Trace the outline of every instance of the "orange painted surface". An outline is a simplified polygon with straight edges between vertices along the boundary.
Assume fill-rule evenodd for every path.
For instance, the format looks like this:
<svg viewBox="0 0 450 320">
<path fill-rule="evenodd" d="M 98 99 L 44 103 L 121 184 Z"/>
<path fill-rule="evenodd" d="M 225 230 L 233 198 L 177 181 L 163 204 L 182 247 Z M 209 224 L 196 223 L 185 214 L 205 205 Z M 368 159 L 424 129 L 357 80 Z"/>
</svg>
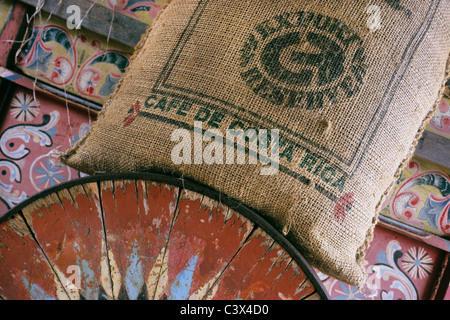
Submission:
<svg viewBox="0 0 450 320">
<path fill-rule="evenodd" d="M 59 298 L 67 298 L 64 293 L 58 294 L 58 289 L 60 285 L 39 247 L 29 234 L 23 234 L 17 232 L 7 221 L 0 226 L 0 297 L 4 299 L 15 300 L 21 299 L 42 300 L 51 300 Z"/>
<path fill-rule="evenodd" d="M 267 235 L 263 233 L 251 238 L 243 247 L 235 257 L 217 285 L 218 289 L 212 298 L 220 300 L 238 299 L 249 300 L 273 299 L 290 300 L 299 300 L 313 293 L 315 289 L 309 281 L 304 273 L 286 252 Z"/>
</svg>

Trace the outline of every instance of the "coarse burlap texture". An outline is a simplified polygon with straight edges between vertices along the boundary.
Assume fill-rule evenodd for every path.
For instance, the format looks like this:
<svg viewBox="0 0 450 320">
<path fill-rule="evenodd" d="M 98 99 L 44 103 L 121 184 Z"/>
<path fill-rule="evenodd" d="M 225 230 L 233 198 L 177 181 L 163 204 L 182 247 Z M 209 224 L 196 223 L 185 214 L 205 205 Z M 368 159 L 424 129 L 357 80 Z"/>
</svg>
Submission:
<svg viewBox="0 0 450 320">
<path fill-rule="evenodd" d="M 324 273 L 353 285 L 362 286 L 366 276 L 364 252 L 371 240 L 380 202 L 386 195 L 396 176 L 408 159 L 443 90 L 450 48 L 450 0 L 393 1 L 269 0 L 173 0 L 164 10 L 137 48 L 129 68 L 87 136 L 61 156 L 61 162 L 86 173 L 162 170 L 169 171 L 211 187 L 258 211 L 293 243 L 310 263 Z M 268 163 L 250 161 L 251 148 L 247 149 L 249 157 L 244 164 L 201 161 L 202 151 L 211 150 L 211 141 L 204 139 L 203 148 L 179 149 L 192 153 L 192 158 L 183 153 L 185 162 L 174 161 L 173 151 L 180 146 L 183 134 L 195 139 L 201 132 L 195 132 L 194 121 L 201 122 L 203 131 L 213 129 L 224 136 L 228 129 L 267 129 L 272 148 L 276 142 L 275 129 L 279 130 L 278 169 L 274 174 L 262 174 L 260 169 Z M 215 144 L 215 156 L 222 151 Z M 177 129 L 183 130 L 174 138 Z"/>
</svg>

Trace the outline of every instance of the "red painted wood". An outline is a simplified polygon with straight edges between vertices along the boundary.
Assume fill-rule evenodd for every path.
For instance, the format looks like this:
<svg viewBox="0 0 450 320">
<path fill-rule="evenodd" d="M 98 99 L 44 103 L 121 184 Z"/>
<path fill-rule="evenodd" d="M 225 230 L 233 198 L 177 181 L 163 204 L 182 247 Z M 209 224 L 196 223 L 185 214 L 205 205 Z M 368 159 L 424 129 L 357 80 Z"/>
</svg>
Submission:
<svg viewBox="0 0 450 320">
<path fill-rule="evenodd" d="M 102 283 L 101 278 L 105 276 L 109 277 L 108 270 L 101 270 L 101 264 L 104 242 L 104 235 L 101 217 L 97 209 L 95 193 L 89 191 L 89 197 L 80 186 L 70 193 L 64 192 L 47 196 L 42 203 L 37 204 L 38 209 L 28 212 L 24 209 L 25 216 L 37 239 L 61 280 L 71 299 L 86 299 L 90 300 L 104 298 L 104 292 L 111 292 L 108 281 Z"/>
<path fill-rule="evenodd" d="M 122 286 L 122 280 L 125 276 L 126 264 L 126 257 L 124 250 L 128 252 L 129 245 L 132 245 L 137 236 L 137 231 L 133 228 L 138 218 L 136 211 L 132 211 L 133 203 L 136 204 L 135 194 L 129 193 L 129 197 L 133 197 L 129 205 L 131 207 L 126 209 L 122 214 L 118 209 L 115 197 L 121 198 L 122 190 L 114 191 L 114 187 L 111 183 L 111 188 L 106 188 L 106 186 L 102 184 L 101 194 L 101 198 L 105 224 L 105 230 L 107 237 L 107 246 L 109 262 L 112 269 L 113 295 L 114 299 L 118 299 Z M 127 225 L 132 227 L 129 229 L 124 229 Z M 131 243 L 129 242 L 131 238 Z"/>
<path fill-rule="evenodd" d="M 4 169 L 7 174 L 0 176 L 0 180 L 4 186 L 2 190 L 2 199 L 14 198 L 13 205 L 5 201 L 0 201 L 0 216 L 19 203 L 20 199 L 27 198 L 54 185 L 78 178 L 82 175 L 77 171 L 58 162 L 52 152 L 67 150 L 75 141 L 80 139 L 89 126 L 90 122 L 94 121 L 94 117 L 90 118 L 90 113 L 80 109 L 70 109 L 69 114 L 65 103 L 61 103 L 37 92 L 17 86 L 13 92 L 13 97 L 4 111 L 4 118 L 0 127 L 0 131 L 6 150 L 16 151 L 22 148 L 29 151 L 24 157 L 17 159 L 10 155 L 1 153 L 0 158 L 1 163 L 0 174 Z M 40 106 L 36 110 L 32 110 L 35 117 L 28 112 L 26 121 L 15 113 L 20 103 Z M 11 178 L 12 172 L 3 163 L 10 163 L 17 167 L 19 173 L 15 180 Z M 44 137 L 50 140 L 44 142 Z M 36 133 L 43 133 L 39 137 Z M 5 137 L 7 134 L 10 138 Z"/>
<path fill-rule="evenodd" d="M 164 258 L 166 258 L 166 247 L 170 234 L 170 230 L 174 217 L 178 199 L 179 189 L 162 183 L 160 184 L 141 181 L 137 181 L 137 187 L 138 197 L 143 200 L 139 202 L 139 206 L 140 228 L 142 236 L 142 240 L 143 254 L 146 258 L 144 262 L 144 270 L 145 268 L 144 278 L 146 281 L 148 298 L 153 299 L 155 295 L 162 268 L 164 265 Z"/>
<path fill-rule="evenodd" d="M 235 213 L 227 217 L 228 209 L 224 206 L 208 198 L 183 190 L 178 206 L 179 211 L 172 229 L 168 245 L 168 262 L 167 283 L 159 283 L 157 299 L 201 299 L 221 274 L 234 255 L 243 244 L 253 225 L 241 216 Z M 188 282 L 191 275 L 192 281 Z"/>
<path fill-rule="evenodd" d="M 62 299 L 195 299 L 308 299 L 314 297 L 315 288 L 285 250 L 247 218 L 220 203 L 200 194 L 162 183 L 140 180 L 109 180 L 67 187 L 38 197 L 21 209 L 28 225 L 22 224 L 23 234 L 13 232 L 9 224 L 21 219 L 20 216 L 9 217 L 0 229 L 1 238 L 0 253 L 5 262 L 0 265 L 0 298 L 37 298 L 41 297 Z M 70 267 L 78 268 L 79 282 L 71 280 Z M 18 275 L 26 274 L 31 285 L 25 287 Z M 35 240 L 28 234 L 28 229 L 35 235 Z"/>
<path fill-rule="evenodd" d="M 261 300 L 270 300 L 287 299 L 300 300 L 314 293 L 316 288 L 309 282 L 305 274 L 290 257 L 287 252 L 283 249 L 271 238 L 259 229 L 245 244 L 230 264 L 215 288 L 210 292 L 209 299 L 224 300 L 230 300 L 239 299 L 250 300 L 254 299 Z"/>
<path fill-rule="evenodd" d="M 67 299 L 68 297 L 61 290 L 61 286 L 42 252 L 27 230 L 22 218 L 16 217 L 5 222 L 0 225 L 0 295 L 1 299 L 14 300 L 53 299 Z M 11 226 L 14 221 L 14 225 L 22 225 L 20 232 L 17 227 Z"/>
<path fill-rule="evenodd" d="M 18 46 L 13 40 L 20 41 L 19 37 L 18 37 L 21 26 L 25 22 L 26 18 L 26 6 L 20 3 L 14 3 L 9 19 L 6 22 L 2 31 L 0 35 L 0 66 L 7 67 L 11 59 L 16 55 L 12 50 Z"/>
<path fill-rule="evenodd" d="M 71 113 L 78 110 L 85 111 L 88 109 L 93 122 L 95 121 L 101 106 L 89 101 L 69 93 L 64 89 L 59 89 L 38 81 L 36 81 L 30 77 L 0 66 L 0 78 L 10 81 L 18 86 L 35 92 L 53 100 L 54 102 L 63 104 L 66 109 L 66 103 L 69 108 Z"/>
<path fill-rule="evenodd" d="M 102 202 L 105 219 L 105 226 L 107 235 L 110 263 L 117 266 L 117 272 L 113 274 L 115 298 L 120 299 L 146 299 L 154 296 L 160 272 L 162 260 L 175 208 L 178 189 L 164 185 L 153 185 L 149 183 L 140 183 L 136 186 L 135 181 L 127 181 L 123 182 L 116 182 L 113 188 L 102 185 Z"/>
</svg>

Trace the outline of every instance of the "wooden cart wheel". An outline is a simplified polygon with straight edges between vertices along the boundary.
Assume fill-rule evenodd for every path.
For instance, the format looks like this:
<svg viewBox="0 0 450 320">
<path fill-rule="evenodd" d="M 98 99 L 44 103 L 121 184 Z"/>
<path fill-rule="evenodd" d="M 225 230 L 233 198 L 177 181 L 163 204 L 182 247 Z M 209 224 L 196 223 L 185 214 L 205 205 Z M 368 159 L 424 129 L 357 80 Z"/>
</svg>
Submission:
<svg viewBox="0 0 450 320">
<path fill-rule="evenodd" d="M 91 300 L 110 299 L 170 299 L 174 300 L 193 299 L 258 299 L 262 300 L 283 299 L 328 299 L 327 294 L 313 271 L 294 247 L 261 217 L 238 202 L 197 184 L 169 176 L 151 173 L 138 173 L 87 177 L 62 184 L 30 198 L 0 218 L 0 299 L 87 299 Z"/>
</svg>

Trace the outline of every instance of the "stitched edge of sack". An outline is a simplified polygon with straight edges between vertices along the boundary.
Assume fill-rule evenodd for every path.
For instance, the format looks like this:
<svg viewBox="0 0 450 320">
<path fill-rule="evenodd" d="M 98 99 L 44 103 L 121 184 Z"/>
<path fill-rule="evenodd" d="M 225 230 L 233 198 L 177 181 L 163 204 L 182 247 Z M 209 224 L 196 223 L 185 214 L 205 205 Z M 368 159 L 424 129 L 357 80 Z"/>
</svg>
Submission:
<svg viewBox="0 0 450 320">
<path fill-rule="evenodd" d="M 444 72 L 444 79 L 439 90 L 437 99 L 431 109 L 423 120 L 415 136 L 409 151 L 408 153 L 399 166 L 389 186 L 382 195 L 375 209 L 375 216 L 373 217 L 371 226 L 366 234 L 366 238 L 364 242 L 357 251 L 356 258 L 358 264 L 361 268 L 366 277 L 368 276 L 364 267 L 367 263 L 365 259 L 365 251 L 370 245 L 373 240 L 375 227 L 378 222 L 381 207 L 387 197 L 394 187 L 401 174 L 414 155 L 415 150 L 420 139 L 421 138 L 426 127 L 434 115 L 442 98 L 443 98 L 446 86 L 445 85 L 450 78 L 450 55 L 449 53 Z"/>
<path fill-rule="evenodd" d="M 129 61 L 129 64 L 116 86 L 112 94 L 108 98 L 104 104 L 101 110 L 98 114 L 97 119 L 92 125 L 88 132 L 74 145 L 67 149 L 65 153 L 58 155 L 58 159 L 62 164 L 68 165 L 68 159 L 77 152 L 79 148 L 81 148 L 86 141 L 90 135 L 92 130 L 97 123 L 103 119 L 105 114 L 113 99 L 115 98 L 123 84 L 124 80 L 131 69 L 134 61 L 141 52 L 151 33 L 155 25 L 168 6 L 174 1 L 172 0 L 167 0 L 166 4 L 161 7 L 160 10 L 155 18 L 144 34 L 142 35 L 140 40 L 133 50 L 133 53 Z"/>
</svg>

